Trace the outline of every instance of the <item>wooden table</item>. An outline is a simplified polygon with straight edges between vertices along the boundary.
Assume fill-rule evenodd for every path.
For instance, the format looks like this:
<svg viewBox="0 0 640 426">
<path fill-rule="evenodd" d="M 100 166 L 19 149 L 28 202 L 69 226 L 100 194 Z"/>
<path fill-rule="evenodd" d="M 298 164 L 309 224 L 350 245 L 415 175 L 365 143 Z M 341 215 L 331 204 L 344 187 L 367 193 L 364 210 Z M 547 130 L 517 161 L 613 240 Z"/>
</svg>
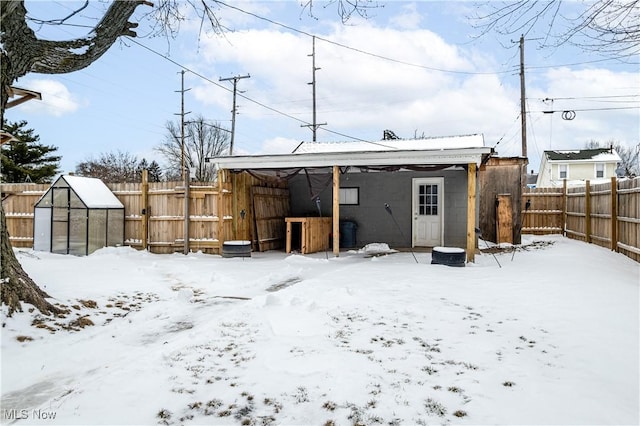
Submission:
<svg viewBox="0 0 640 426">
<path fill-rule="evenodd" d="M 328 249 L 329 247 L 329 237 L 332 231 L 332 219 L 327 217 L 285 217 L 286 227 L 286 253 L 291 253 L 292 223 L 301 223 L 301 253 L 304 254 L 312 253 Z"/>
</svg>

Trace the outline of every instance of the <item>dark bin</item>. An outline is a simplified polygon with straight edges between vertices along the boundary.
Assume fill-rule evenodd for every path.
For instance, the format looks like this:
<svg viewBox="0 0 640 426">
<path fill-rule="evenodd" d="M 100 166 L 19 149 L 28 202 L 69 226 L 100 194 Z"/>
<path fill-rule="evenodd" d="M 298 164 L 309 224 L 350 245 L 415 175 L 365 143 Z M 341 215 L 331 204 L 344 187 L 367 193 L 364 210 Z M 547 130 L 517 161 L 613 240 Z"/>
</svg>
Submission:
<svg viewBox="0 0 640 426">
<path fill-rule="evenodd" d="M 226 258 L 241 257 L 251 257 L 251 241 L 238 240 L 236 241 L 227 241 L 223 242 L 222 253 L 222 257 Z"/>
<path fill-rule="evenodd" d="M 340 235 L 339 242 L 341 248 L 352 248 L 356 246 L 356 237 L 357 223 L 353 221 L 345 220 L 344 221 L 340 221 L 339 228 Z"/>
<path fill-rule="evenodd" d="M 449 247 L 434 247 L 432 250 L 432 259 L 431 264 L 441 264 L 449 266 L 458 267 L 464 267 L 466 258 L 466 252 L 463 248 Z"/>
</svg>

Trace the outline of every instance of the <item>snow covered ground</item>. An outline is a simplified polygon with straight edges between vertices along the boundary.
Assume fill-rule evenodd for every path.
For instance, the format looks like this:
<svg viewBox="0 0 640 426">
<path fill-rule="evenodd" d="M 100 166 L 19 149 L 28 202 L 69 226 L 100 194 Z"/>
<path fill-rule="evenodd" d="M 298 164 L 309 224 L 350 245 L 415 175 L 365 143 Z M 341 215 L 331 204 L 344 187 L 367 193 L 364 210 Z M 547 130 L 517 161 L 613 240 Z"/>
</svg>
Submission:
<svg viewBox="0 0 640 426">
<path fill-rule="evenodd" d="M 419 263 L 407 252 L 372 257 L 355 251 L 341 254 L 286 255 L 281 252 L 253 253 L 253 258 L 225 258 L 200 254 L 156 255 L 127 248 L 105 248 L 85 258 L 23 250 L 16 251 L 25 269 L 55 300 L 71 309 L 67 317 L 49 320 L 27 310 L 8 319 L 3 306 L 1 346 L 2 424 L 299 424 L 332 425 L 367 424 L 636 424 L 640 423 L 639 366 L 639 264 L 609 250 L 557 236 L 543 237 L 526 236 L 523 250 L 495 255 L 481 254 L 465 269 L 430 264 L 429 253 L 416 253 Z"/>
</svg>

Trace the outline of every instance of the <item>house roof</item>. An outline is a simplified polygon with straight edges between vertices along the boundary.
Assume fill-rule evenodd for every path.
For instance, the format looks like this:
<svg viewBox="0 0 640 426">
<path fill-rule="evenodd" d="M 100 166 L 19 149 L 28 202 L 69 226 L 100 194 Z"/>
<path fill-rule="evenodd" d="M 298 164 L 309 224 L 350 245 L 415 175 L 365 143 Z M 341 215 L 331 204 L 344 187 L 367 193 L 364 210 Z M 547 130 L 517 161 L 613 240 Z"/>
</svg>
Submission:
<svg viewBox="0 0 640 426">
<path fill-rule="evenodd" d="M 388 140 L 372 142 L 363 141 L 334 143 L 302 143 L 293 154 L 256 155 L 215 157 L 208 159 L 216 164 L 221 169 L 272 169 L 344 166 L 395 166 L 418 165 L 459 165 L 473 163 L 480 164 L 484 158 L 493 153 L 493 148 L 485 147 L 482 135 L 463 136 L 414 140 Z"/>
<path fill-rule="evenodd" d="M 69 185 L 88 208 L 124 208 L 123 205 L 111 191 L 100 179 L 94 178 L 65 175 L 58 178 L 63 180 Z"/>
<path fill-rule="evenodd" d="M 473 148 L 484 147 L 484 139 L 482 134 L 442 137 L 436 137 L 416 139 L 399 139 L 385 140 L 376 142 L 360 141 L 336 142 L 302 142 L 293 153 L 315 153 L 338 152 L 353 152 L 411 150 L 459 149 L 464 148 Z"/>
<path fill-rule="evenodd" d="M 544 151 L 546 158 L 550 161 L 590 161 L 613 162 L 618 162 L 622 160 L 614 149 L 606 148 L 597 148 L 595 149 L 573 150 L 551 151 Z"/>
</svg>

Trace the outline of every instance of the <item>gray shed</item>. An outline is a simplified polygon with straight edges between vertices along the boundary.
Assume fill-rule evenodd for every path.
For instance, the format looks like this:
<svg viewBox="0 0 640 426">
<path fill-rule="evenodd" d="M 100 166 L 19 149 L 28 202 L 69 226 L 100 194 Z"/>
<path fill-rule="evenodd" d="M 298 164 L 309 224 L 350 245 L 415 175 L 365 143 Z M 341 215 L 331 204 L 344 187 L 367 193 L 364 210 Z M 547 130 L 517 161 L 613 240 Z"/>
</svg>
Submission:
<svg viewBox="0 0 640 426">
<path fill-rule="evenodd" d="M 63 254 L 88 255 L 105 246 L 115 246 L 124 244 L 124 206 L 100 179 L 65 175 L 58 178 L 35 205 L 34 220 L 34 250 L 45 251 Z"/>
</svg>

